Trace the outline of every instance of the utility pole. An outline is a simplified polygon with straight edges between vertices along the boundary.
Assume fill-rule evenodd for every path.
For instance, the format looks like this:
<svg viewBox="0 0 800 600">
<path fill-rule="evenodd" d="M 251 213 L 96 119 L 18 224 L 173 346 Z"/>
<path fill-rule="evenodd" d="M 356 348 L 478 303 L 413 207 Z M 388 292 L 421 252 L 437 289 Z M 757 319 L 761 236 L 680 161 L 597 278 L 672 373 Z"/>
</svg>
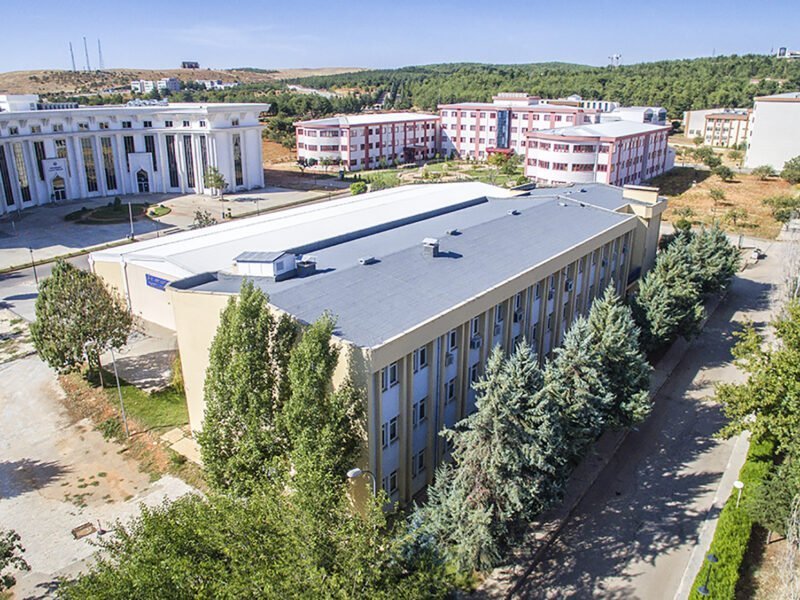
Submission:
<svg viewBox="0 0 800 600">
<path fill-rule="evenodd" d="M 134 238 L 134 225 L 132 213 L 132 205 L 129 201 L 128 204 L 129 210 L 130 230 L 129 239 L 133 240 Z"/>
<path fill-rule="evenodd" d="M 70 55 L 71 57 L 72 71 L 75 72 L 77 71 L 76 67 L 74 54 L 73 47 L 71 42 L 69 42 Z"/>
<path fill-rule="evenodd" d="M 104 68 L 104 64 L 102 52 L 100 39 L 98 38 L 97 42 L 98 50 L 98 60 L 99 64 L 98 68 L 102 71 Z"/>
<path fill-rule="evenodd" d="M 85 53 L 86 69 L 87 73 L 91 70 L 89 57 L 88 50 L 87 41 L 85 36 L 83 36 L 83 41 Z"/>
</svg>

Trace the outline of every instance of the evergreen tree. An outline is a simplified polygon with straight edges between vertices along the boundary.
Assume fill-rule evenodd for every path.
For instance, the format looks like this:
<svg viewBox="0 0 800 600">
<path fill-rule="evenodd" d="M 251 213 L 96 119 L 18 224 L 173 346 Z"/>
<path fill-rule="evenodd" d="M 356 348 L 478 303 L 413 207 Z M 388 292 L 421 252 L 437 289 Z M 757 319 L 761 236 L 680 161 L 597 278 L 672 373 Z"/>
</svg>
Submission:
<svg viewBox="0 0 800 600">
<path fill-rule="evenodd" d="M 614 396 L 613 406 L 607 416 L 610 424 L 616 427 L 625 427 L 643 421 L 650 412 L 649 381 L 651 368 L 641 350 L 639 340 L 640 332 L 634 321 L 630 308 L 622 303 L 613 286 L 608 286 L 603 297 L 595 300 L 592 304 L 588 319 L 594 349 L 600 359 L 600 368 L 606 378 L 609 390 Z"/>
<path fill-rule="evenodd" d="M 633 310 L 636 321 L 642 331 L 645 347 L 649 350 L 654 350 L 670 343 L 679 336 L 688 338 L 697 333 L 703 314 L 703 307 L 701 303 L 701 287 L 695 266 L 691 260 L 687 245 L 676 240 L 667 249 L 659 253 L 655 265 L 642 279 L 639 290 L 633 302 Z"/>
<path fill-rule="evenodd" d="M 703 229 L 699 232 L 692 235 L 687 245 L 691 258 L 693 269 L 700 284 L 700 292 L 705 295 L 718 293 L 727 287 L 740 266 L 741 258 L 739 250 L 730 243 L 726 233 L 716 224 L 709 229 Z"/>
<path fill-rule="evenodd" d="M 118 349 L 125 344 L 132 327 L 132 318 L 123 300 L 109 290 L 97 275 L 77 268 L 60 259 L 54 267 L 50 277 L 41 282 L 35 306 L 36 320 L 30 327 L 32 340 L 37 351 L 43 360 L 60 372 L 76 369 L 88 358 L 90 366 L 96 369 L 100 367 L 100 355 L 111 348 Z"/>
<path fill-rule="evenodd" d="M 454 430 L 443 432 L 453 443 L 453 466 L 441 467 L 429 492 L 429 503 L 418 513 L 461 570 L 490 568 L 500 560 L 521 531 L 526 521 L 546 508 L 559 498 L 564 477 L 563 438 L 556 409 L 549 396 L 541 393 L 543 378 L 536 357 L 526 342 L 522 342 L 507 360 L 498 346 L 488 359 L 485 376 L 476 385 L 478 411 L 460 422 Z"/>
<path fill-rule="evenodd" d="M 281 410 L 281 380 L 284 376 L 279 367 L 287 361 L 286 354 L 296 333 L 288 316 L 284 315 L 277 322 L 269 310 L 267 296 L 250 281 L 244 280 L 238 299 L 233 296 L 222 313 L 218 329 L 210 349 L 210 359 L 205 382 L 206 411 L 203 428 L 198 437 L 208 481 L 214 489 L 231 491 L 240 495 L 247 495 L 276 468 L 276 462 L 286 453 L 286 440 L 278 425 L 277 417 Z"/>
<path fill-rule="evenodd" d="M 582 317 L 574 321 L 564 338 L 562 346 L 555 350 L 555 359 L 547 364 L 544 376 L 544 391 L 552 400 L 558 408 L 567 442 L 563 451 L 566 458 L 574 463 L 578 462 L 586 449 L 602 432 L 606 424 L 606 415 L 613 411 L 615 396 L 609 389 L 603 372 L 601 359 L 592 342 L 592 334 L 588 321 Z"/>
</svg>

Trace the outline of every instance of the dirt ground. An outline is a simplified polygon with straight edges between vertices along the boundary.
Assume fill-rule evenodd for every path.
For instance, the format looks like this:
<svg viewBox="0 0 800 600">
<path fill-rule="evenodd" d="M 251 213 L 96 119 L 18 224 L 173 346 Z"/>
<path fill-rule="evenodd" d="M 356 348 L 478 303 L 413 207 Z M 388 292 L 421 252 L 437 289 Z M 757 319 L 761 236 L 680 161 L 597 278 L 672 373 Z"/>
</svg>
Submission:
<svg viewBox="0 0 800 600">
<path fill-rule="evenodd" d="M 296 159 L 296 150 L 287 148 L 276 142 L 262 138 L 263 164 L 268 165 L 272 165 L 280 163 L 294 163 Z"/>
<path fill-rule="evenodd" d="M 71 94 L 94 93 L 116 88 L 129 88 L 130 81 L 140 79 L 152 80 L 168 77 L 175 77 L 182 80 L 211 79 L 219 79 L 225 82 L 253 83 L 294 78 L 355 72 L 364 69 L 356 67 L 324 67 L 326 68 L 282 69 L 259 72 L 232 69 L 228 70 L 206 69 L 162 69 L 158 70 L 136 69 L 111 69 L 90 72 L 58 70 L 46 70 L 16 71 L 0 73 L 0 93 L 25 94 L 51 94 L 60 93 Z"/>
<path fill-rule="evenodd" d="M 665 214 L 665 219 L 671 222 L 680 217 L 675 213 L 686 206 L 694 212 L 689 218 L 695 224 L 709 224 L 717 218 L 728 231 L 766 239 L 774 239 L 781 230 L 781 224 L 772 217 L 770 208 L 763 203 L 764 199 L 777 195 L 796 194 L 797 190 L 786 182 L 778 178 L 771 178 L 765 182 L 749 174 L 736 174 L 735 179 L 726 183 L 708 171 L 697 170 L 690 167 L 676 167 L 674 170 L 653 180 L 651 184 L 661 188 L 661 193 L 669 198 L 669 208 Z M 715 204 L 710 194 L 710 189 L 720 189 L 726 197 Z M 746 213 L 733 221 L 731 209 L 743 209 Z"/>
<path fill-rule="evenodd" d="M 756 527 L 747 550 L 742 570 L 742 577 L 737 585 L 736 600 L 774 600 L 781 597 L 780 592 L 782 584 L 780 573 L 782 567 L 781 561 L 786 545 L 786 540 L 774 535 L 771 544 L 766 544 L 767 535 L 763 529 Z"/>
</svg>

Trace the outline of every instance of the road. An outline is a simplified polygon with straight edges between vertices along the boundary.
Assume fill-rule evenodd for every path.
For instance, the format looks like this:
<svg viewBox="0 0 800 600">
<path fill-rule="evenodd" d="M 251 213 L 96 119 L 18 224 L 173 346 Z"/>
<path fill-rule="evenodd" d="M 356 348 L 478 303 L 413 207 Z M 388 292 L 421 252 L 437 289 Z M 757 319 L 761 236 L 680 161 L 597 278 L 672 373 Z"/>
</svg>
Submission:
<svg viewBox="0 0 800 600">
<path fill-rule="evenodd" d="M 683 597 L 685 586 L 691 584 L 713 532 L 719 507 L 729 493 L 747 446 L 743 439 L 718 440 L 713 437 L 723 423 L 722 411 L 711 400 L 715 381 L 740 381 L 743 375 L 730 363 L 730 351 L 735 339 L 731 335 L 745 319 L 761 327 L 770 321 L 773 284 L 781 281 L 786 245 L 776 242 L 764 248 L 768 258 L 742 272 L 734 281 L 730 291 L 656 397 L 654 413 L 638 430 L 631 432 L 615 456 L 580 503 L 559 536 L 521 588 L 519 598 L 552 598 L 669 599 Z"/>
</svg>

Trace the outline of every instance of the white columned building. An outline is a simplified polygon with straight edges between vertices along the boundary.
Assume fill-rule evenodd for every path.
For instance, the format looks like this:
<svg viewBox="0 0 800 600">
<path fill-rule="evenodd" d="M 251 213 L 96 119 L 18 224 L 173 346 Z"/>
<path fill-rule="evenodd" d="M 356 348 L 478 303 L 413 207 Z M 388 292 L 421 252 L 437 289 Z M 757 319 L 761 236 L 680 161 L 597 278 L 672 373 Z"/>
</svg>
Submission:
<svg viewBox="0 0 800 600">
<path fill-rule="evenodd" d="M 270 109 L 268 104 L 132 103 L 128 105 L 75 108 L 38 109 L 35 102 L 14 102 L 14 96 L 0 96 L 0 215 L 52 202 L 116 195 L 159 193 L 213 193 L 204 184 L 204 175 L 210 167 L 216 167 L 226 179 L 230 193 L 264 187 L 260 114 Z"/>
</svg>

